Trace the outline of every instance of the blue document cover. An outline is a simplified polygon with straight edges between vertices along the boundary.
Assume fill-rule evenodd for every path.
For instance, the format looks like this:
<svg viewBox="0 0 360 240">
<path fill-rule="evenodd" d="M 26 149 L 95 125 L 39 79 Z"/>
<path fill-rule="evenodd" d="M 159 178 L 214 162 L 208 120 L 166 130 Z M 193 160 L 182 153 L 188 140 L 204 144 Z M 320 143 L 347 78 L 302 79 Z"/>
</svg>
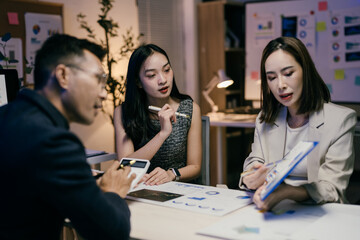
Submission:
<svg viewBox="0 0 360 240">
<path fill-rule="evenodd" d="M 286 154 L 282 160 L 277 162 L 267 175 L 266 180 L 266 186 L 260 194 L 261 200 L 266 199 L 269 194 L 275 190 L 299 163 L 314 149 L 318 142 L 306 141 L 301 141 L 287 154 Z"/>
</svg>

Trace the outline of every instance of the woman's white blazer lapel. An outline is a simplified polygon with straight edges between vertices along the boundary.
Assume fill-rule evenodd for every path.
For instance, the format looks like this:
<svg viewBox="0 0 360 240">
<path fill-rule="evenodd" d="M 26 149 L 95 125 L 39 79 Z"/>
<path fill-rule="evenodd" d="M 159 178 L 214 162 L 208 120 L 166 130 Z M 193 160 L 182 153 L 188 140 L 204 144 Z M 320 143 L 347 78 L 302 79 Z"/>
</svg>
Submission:
<svg viewBox="0 0 360 240">
<path fill-rule="evenodd" d="M 265 124 L 269 129 L 268 128 L 265 135 L 264 133 L 265 142 L 265 146 L 268 148 L 264 151 L 265 153 L 265 159 L 268 159 L 269 162 L 273 162 L 282 159 L 285 154 L 285 145 L 286 127 L 287 121 L 286 123 L 287 109 L 286 107 L 282 107 L 276 119 L 273 124 Z"/>
<path fill-rule="evenodd" d="M 309 117 L 309 124 L 308 141 L 315 141 L 320 142 L 323 133 L 324 125 L 324 111 L 323 109 L 319 111 L 311 113 Z M 317 179 L 318 173 L 320 166 L 320 157 L 319 153 L 322 152 L 320 148 L 324 145 L 318 144 L 308 156 L 307 164 L 308 174 L 308 178 L 309 182 L 316 181 Z"/>
</svg>

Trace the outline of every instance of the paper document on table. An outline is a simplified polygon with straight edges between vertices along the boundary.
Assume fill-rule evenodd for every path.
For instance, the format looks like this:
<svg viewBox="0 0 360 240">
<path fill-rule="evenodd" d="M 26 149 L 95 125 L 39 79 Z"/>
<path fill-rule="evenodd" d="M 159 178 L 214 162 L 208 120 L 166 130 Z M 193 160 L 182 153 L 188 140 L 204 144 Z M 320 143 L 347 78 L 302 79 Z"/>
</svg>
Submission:
<svg viewBox="0 0 360 240">
<path fill-rule="evenodd" d="M 326 214 L 326 210 L 321 205 L 311 206 L 301 205 L 291 201 L 285 200 L 276 206 L 272 212 L 262 212 L 253 205 L 248 206 L 216 223 L 199 230 L 197 234 L 209 236 L 224 239 L 245 239 L 249 240 L 258 239 L 275 239 L 279 240 L 292 239 L 293 234 L 303 230 L 315 222 Z"/>
<path fill-rule="evenodd" d="M 221 216 L 252 203 L 252 193 L 236 190 L 219 188 L 208 186 L 184 183 L 180 182 L 169 182 L 164 184 L 156 186 L 146 186 L 143 184 L 140 185 L 127 195 L 127 199 L 135 200 L 148 203 L 185 210 L 219 216 Z"/>
<path fill-rule="evenodd" d="M 358 240 L 360 235 L 360 230 L 359 226 L 360 222 L 360 206 L 358 205 L 341 204 L 335 203 L 330 203 L 323 206 L 326 211 L 326 215 L 320 218 L 316 221 L 309 225 L 304 229 L 299 230 L 292 235 L 292 240 L 311 240 L 315 239 L 322 240 L 336 240 L 340 239 L 353 240 Z"/>
</svg>

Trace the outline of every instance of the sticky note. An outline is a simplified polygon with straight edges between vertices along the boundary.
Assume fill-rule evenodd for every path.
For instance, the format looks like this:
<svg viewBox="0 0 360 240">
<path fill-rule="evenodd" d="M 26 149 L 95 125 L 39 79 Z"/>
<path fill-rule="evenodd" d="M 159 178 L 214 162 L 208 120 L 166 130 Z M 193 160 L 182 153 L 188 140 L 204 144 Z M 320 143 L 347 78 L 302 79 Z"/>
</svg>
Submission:
<svg viewBox="0 0 360 240">
<path fill-rule="evenodd" d="M 251 79 L 254 80 L 258 80 L 259 78 L 259 72 L 255 71 L 252 71 L 251 74 Z"/>
<path fill-rule="evenodd" d="M 321 1 L 319 2 L 318 3 L 318 10 L 321 11 L 326 11 L 327 9 L 327 1 Z"/>
<path fill-rule="evenodd" d="M 316 30 L 317 32 L 321 32 L 326 30 L 326 22 L 317 22 L 316 26 Z"/>
<path fill-rule="evenodd" d="M 328 88 L 330 93 L 333 93 L 332 86 L 331 84 L 326 84 L 327 88 Z"/>
<path fill-rule="evenodd" d="M 355 84 L 356 86 L 360 86 L 360 76 L 356 76 L 355 79 Z"/>
<path fill-rule="evenodd" d="M 343 80 L 345 77 L 345 71 L 341 69 L 338 69 L 334 71 L 334 76 L 335 80 Z"/>
<path fill-rule="evenodd" d="M 10 25 L 19 25 L 18 13 L 16 12 L 9 12 L 7 13 L 8 17 L 8 21 Z"/>
</svg>

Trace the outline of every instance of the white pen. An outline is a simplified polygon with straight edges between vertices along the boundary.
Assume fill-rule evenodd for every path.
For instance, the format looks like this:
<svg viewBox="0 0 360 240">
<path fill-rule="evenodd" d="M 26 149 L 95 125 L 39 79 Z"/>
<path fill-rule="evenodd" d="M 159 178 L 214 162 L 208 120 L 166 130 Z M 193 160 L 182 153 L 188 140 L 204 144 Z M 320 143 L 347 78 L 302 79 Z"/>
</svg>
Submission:
<svg viewBox="0 0 360 240">
<path fill-rule="evenodd" d="M 150 110 L 157 111 L 157 112 L 161 110 L 161 108 L 159 107 L 153 106 L 149 106 L 148 109 Z M 184 113 L 175 112 L 175 115 L 177 116 L 186 117 L 184 118 L 189 118 L 189 115 L 183 114 Z"/>
<path fill-rule="evenodd" d="M 249 170 L 247 170 L 241 173 L 241 177 L 244 177 L 250 174 L 255 172 L 257 169 L 258 168 L 253 168 Z M 272 162 L 265 164 L 265 167 L 269 168 L 285 160 L 284 157 L 283 159 L 275 161 L 276 162 Z"/>
</svg>

